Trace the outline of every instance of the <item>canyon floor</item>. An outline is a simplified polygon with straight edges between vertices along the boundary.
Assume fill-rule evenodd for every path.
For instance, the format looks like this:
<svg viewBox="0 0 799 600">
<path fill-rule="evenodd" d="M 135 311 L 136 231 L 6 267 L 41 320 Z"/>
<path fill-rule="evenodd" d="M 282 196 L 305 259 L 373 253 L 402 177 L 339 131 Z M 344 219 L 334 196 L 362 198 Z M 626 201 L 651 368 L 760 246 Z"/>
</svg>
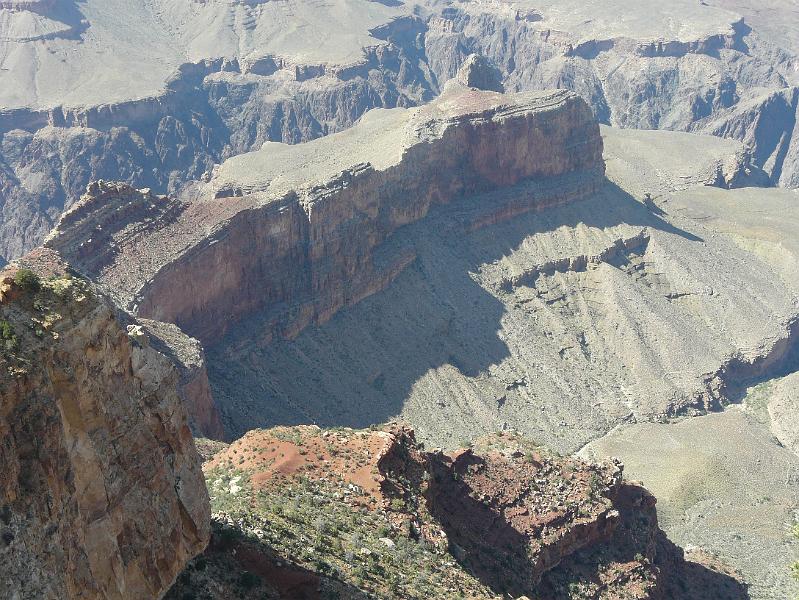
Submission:
<svg viewBox="0 0 799 600">
<path fill-rule="evenodd" d="M 790 530 L 797 519 L 799 463 L 797 456 L 779 444 L 767 427 L 757 422 L 737 406 L 722 413 L 698 417 L 671 424 L 644 423 L 620 427 L 582 450 L 581 455 L 595 458 L 615 456 L 624 462 L 628 476 L 643 483 L 658 499 L 658 512 L 661 525 L 675 543 L 687 548 L 696 547 L 710 549 L 739 570 L 750 585 L 750 598 L 778 599 L 794 597 L 799 591 L 799 585 L 790 576 L 790 566 L 799 556 L 799 545 Z"/>
</svg>

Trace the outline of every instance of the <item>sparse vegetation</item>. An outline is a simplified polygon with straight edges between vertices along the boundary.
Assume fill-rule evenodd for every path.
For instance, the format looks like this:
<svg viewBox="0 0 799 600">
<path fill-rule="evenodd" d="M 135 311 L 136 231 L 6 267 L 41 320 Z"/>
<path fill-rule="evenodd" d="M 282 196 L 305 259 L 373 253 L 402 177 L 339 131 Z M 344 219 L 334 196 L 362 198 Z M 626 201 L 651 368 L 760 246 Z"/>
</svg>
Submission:
<svg viewBox="0 0 799 600">
<path fill-rule="evenodd" d="M 2 349 L 7 352 L 12 352 L 18 349 L 18 340 L 13 327 L 7 320 L 0 320 L 0 339 L 2 342 Z"/>
<path fill-rule="evenodd" d="M 303 478 L 273 489 L 252 490 L 245 473 L 234 469 L 218 468 L 207 476 L 214 514 L 225 515 L 226 522 L 235 523 L 244 540 L 272 548 L 291 562 L 380 597 L 425 598 L 494 597 L 484 585 L 453 562 L 449 554 L 424 542 L 400 533 L 392 525 L 388 512 L 382 509 L 368 510 L 351 505 L 344 500 L 346 485 L 342 482 L 320 482 Z M 394 498 L 392 510 L 406 509 L 405 502 Z"/>
<path fill-rule="evenodd" d="M 41 289 L 41 280 L 39 276 L 29 269 L 23 268 L 17 271 L 14 277 L 14 281 L 19 287 L 28 292 L 35 293 Z"/>
</svg>

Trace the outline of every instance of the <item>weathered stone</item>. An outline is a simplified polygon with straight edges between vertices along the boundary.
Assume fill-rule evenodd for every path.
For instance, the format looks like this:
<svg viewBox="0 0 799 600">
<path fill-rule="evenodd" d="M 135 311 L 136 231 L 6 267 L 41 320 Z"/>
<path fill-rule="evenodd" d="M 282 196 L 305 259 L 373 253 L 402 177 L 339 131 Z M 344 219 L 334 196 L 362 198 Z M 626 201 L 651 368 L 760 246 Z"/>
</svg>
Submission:
<svg viewBox="0 0 799 600">
<path fill-rule="evenodd" d="M 501 92 L 505 91 L 502 82 L 502 74 L 495 66 L 491 65 L 487 59 L 483 56 L 474 54 L 468 57 L 459 70 L 455 78 L 456 81 L 468 87 L 489 91 Z"/>
<path fill-rule="evenodd" d="M 40 292 L 21 289 L 12 282 L 0 305 L 0 319 L 4 324 L 4 346 L 0 351 L 0 508 L 3 536 L 0 546 L 0 596 L 12 600 L 55 598 L 117 599 L 160 598 L 186 562 L 205 547 L 209 536 L 209 506 L 198 457 L 177 390 L 178 375 L 171 362 L 153 348 L 130 340 L 124 321 L 100 292 L 85 280 L 69 275 L 52 252 L 38 251 L 24 262 L 50 279 L 43 281 Z"/>
</svg>

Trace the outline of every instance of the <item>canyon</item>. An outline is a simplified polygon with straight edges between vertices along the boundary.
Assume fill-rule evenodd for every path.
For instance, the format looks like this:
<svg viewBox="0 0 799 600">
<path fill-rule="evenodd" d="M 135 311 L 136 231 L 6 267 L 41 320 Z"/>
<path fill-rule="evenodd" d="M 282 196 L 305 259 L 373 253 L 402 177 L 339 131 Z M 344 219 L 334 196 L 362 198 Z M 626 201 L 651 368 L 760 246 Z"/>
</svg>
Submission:
<svg viewBox="0 0 799 600">
<path fill-rule="evenodd" d="M 97 0 L 0 0 L 0 266 L 0 374 L 0 594 L 14 598 L 364 598 L 368 597 L 713 598 L 781 600 L 799 593 L 799 439 L 796 378 L 799 317 L 799 142 L 797 137 L 799 13 L 787 0 L 674 2 L 508 0 L 450 1 Z"/>
<path fill-rule="evenodd" d="M 96 182 L 61 219 L 44 244 L 90 278 L 136 318 L 170 322 L 200 341 L 206 357 L 194 375 L 210 384 L 183 396 L 202 409 L 193 417 L 236 439 L 257 426 L 318 424 L 362 428 L 400 416 L 425 444 L 454 449 L 491 432 L 512 431 L 566 455 L 580 450 L 593 462 L 621 454 L 645 483 L 672 466 L 639 462 L 648 450 L 631 446 L 641 428 L 652 427 L 728 414 L 751 383 L 790 369 L 795 364 L 794 331 L 798 311 L 795 190 L 768 188 L 751 150 L 737 141 L 680 132 L 637 131 L 600 127 L 585 102 L 569 91 L 503 94 L 466 85 L 493 80 L 484 60 L 472 60 L 436 99 L 423 107 L 372 111 L 349 130 L 299 145 L 272 144 L 226 161 L 175 197 L 162 196 L 121 183 Z M 700 531 L 671 507 L 703 495 L 697 482 L 660 490 L 671 501 L 663 524 L 676 541 L 715 551 L 743 573 L 753 598 L 777 598 L 793 585 L 788 567 L 797 549 L 781 523 L 790 522 L 797 503 L 791 474 L 799 465 L 796 454 L 775 449 L 771 431 L 788 440 L 791 417 L 761 424 L 747 417 L 720 429 L 737 444 L 752 436 L 780 458 L 758 464 L 759 476 L 740 478 L 733 509 L 758 516 L 736 522 L 738 544 L 724 539 L 731 522 Z M 763 548 L 771 548 L 782 558 L 768 564 Z M 731 453 L 725 445 L 718 438 L 718 453 Z M 766 483 L 772 494 L 758 494 Z"/>
<path fill-rule="evenodd" d="M 369 109 L 416 106 L 435 98 L 472 53 L 480 54 L 496 67 L 507 92 L 567 88 L 587 99 L 600 122 L 618 127 L 702 132 L 743 141 L 753 150 L 754 163 L 773 184 L 796 188 L 797 37 L 795 8 L 790 2 L 770 0 L 761 11 L 734 0 L 715 0 L 698 4 L 685 0 L 663 7 L 653 2 L 504 1 L 403 3 L 346 0 L 310 5 L 301 1 L 255 2 L 149 0 L 134 6 L 125 1 L 9 2 L 0 5 L 0 185 L 3 221 L 0 225 L 0 258 L 12 260 L 41 242 L 64 210 L 76 202 L 89 182 L 103 178 L 173 194 L 227 158 L 259 149 L 266 141 L 300 143 L 347 128 Z"/>
</svg>

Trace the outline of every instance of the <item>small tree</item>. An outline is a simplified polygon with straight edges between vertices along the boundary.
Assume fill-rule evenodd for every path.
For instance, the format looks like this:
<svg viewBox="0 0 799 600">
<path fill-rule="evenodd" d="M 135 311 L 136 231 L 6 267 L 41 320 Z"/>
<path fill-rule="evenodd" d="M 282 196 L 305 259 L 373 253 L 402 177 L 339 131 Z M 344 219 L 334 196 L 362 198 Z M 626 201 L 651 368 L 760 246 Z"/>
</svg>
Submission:
<svg viewBox="0 0 799 600">
<path fill-rule="evenodd" d="M 41 287 L 41 281 L 38 275 L 29 269 L 22 268 L 17 271 L 14 277 L 14 280 L 17 285 L 24 290 L 30 292 L 35 293 L 39 291 Z"/>
<path fill-rule="evenodd" d="M 7 320 L 0 320 L 0 349 L 4 349 L 7 351 L 12 351 L 16 350 L 18 346 L 18 341 L 13 327 Z"/>
</svg>

